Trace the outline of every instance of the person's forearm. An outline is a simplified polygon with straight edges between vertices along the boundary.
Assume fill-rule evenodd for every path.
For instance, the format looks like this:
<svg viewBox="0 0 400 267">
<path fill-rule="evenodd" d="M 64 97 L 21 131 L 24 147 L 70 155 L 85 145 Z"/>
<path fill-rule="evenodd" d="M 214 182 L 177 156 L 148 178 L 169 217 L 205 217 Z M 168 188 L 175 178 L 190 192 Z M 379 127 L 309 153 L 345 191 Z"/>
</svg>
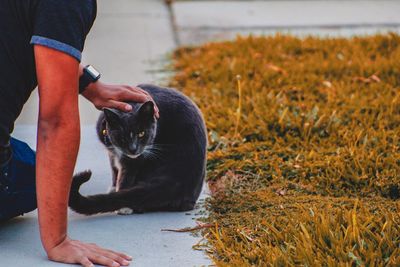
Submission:
<svg viewBox="0 0 400 267">
<path fill-rule="evenodd" d="M 126 255 L 107 250 L 97 246 L 70 239 L 67 235 L 67 210 L 70 187 L 80 141 L 79 113 L 78 102 L 78 84 L 79 64 L 74 57 L 54 49 L 35 44 L 34 49 L 40 99 L 37 156 L 37 189 L 37 193 L 41 239 L 49 259 L 53 261 L 72 264 L 78 263 L 84 266 L 93 266 L 93 264 L 99 264 L 103 266 L 127 265 L 132 258 Z"/>
<path fill-rule="evenodd" d="M 76 112 L 76 116 L 59 116 L 49 119 L 43 119 L 39 120 L 37 156 L 37 189 L 40 231 L 43 245 L 47 252 L 64 240 L 67 234 L 67 212 L 69 191 L 74 168 L 79 147 L 80 137 L 79 115 Z"/>
</svg>

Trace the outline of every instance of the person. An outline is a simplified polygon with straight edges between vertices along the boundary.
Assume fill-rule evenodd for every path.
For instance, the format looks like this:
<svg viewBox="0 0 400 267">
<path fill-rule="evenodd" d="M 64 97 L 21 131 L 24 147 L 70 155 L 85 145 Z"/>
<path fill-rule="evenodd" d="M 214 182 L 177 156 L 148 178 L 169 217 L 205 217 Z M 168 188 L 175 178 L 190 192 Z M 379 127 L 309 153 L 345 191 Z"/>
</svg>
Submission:
<svg viewBox="0 0 400 267">
<path fill-rule="evenodd" d="M 97 10 L 96 0 L 0 0 L 0 220 L 7 220 L 38 208 L 39 228 L 43 246 L 50 260 L 65 263 L 80 264 L 84 266 L 93 266 L 97 264 L 104 266 L 127 266 L 132 258 L 124 254 L 105 249 L 93 244 L 88 244 L 69 238 L 67 232 L 67 212 L 69 191 L 80 142 L 80 126 L 78 104 L 79 92 L 99 109 L 106 107 L 129 111 L 131 106 L 124 102 L 145 102 L 153 99 L 145 91 L 133 86 L 105 84 L 99 80 L 99 73 L 91 66 L 84 67 L 80 63 L 86 37 L 94 22 Z M 39 91 L 39 111 L 36 154 L 24 143 L 10 137 L 14 127 L 14 123 L 31 93 L 37 86 Z"/>
</svg>

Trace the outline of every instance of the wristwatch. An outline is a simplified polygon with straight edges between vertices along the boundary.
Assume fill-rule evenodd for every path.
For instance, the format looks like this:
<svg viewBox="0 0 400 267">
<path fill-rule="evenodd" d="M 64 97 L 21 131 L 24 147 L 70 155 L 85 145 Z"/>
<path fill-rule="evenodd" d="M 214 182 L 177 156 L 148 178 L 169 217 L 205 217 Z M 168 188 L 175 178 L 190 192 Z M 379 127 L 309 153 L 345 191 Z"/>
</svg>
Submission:
<svg viewBox="0 0 400 267">
<path fill-rule="evenodd" d="M 87 87 L 89 86 L 89 84 L 93 83 L 99 80 L 101 76 L 100 72 L 96 70 L 93 66 L 89 65 L 88 65 L 83 69 L 83 73 L 81 76 L 79 80 L 79 92 L 80 94 L 84 92 Z"/>
</svg>

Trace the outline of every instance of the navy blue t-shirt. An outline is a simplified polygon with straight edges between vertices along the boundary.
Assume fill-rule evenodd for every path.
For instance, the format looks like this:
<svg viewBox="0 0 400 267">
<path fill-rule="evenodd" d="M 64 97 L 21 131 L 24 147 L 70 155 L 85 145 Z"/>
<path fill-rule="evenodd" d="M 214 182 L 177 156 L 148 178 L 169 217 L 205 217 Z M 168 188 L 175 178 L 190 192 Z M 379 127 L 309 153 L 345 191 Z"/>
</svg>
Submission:
<svg viewBox="0 0 400 267">
<path fill-rule="evenodd" d="M 66 53 L 80 62 L 86 36 L 91 28 L 96 16 L 96 0 L 0 0 L 0 146 L 8 142 L 9 136 L 13 129 L 15 121 L 33 90 L 37 85 L 33 45 L 42 45 Z"/>
</svg>

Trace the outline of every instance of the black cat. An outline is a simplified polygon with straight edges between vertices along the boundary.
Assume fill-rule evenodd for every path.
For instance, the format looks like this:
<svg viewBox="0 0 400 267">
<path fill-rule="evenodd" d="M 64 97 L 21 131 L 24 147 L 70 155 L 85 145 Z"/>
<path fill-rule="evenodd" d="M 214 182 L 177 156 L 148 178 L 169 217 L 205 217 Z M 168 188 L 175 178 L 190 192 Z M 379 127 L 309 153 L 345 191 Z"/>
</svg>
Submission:
<svg viewBox="0 0 400 267">
<path fill-rule="evenodd" d="M 181 93 L 173 89 L 163 88 L 152 85 L 138 85 L 152 96 L 160 111 L 160 118 L 156 119 L 154 115 L 154 104 L 150 101 L 143 104 L 131 103 L 133 109 L 129 114 L 112 109 L 104 109 L 98 120 L 97 131 L 100 140 L 108 150 L 113 174 L 113 188 L 110 193 L 88 196 L 82 196 L 79 192 L 79 187 L 90 179 L 91 172 L 87 171 L 74 176 L 70 195 L 69 206 L 74 210 L 85 215 L 108 212 L 117 211 L 121 214 L 130 214 L 135 212 L 158 211 L 184 211 L 193 209 L 201 191 L 206 172 L 206 155 L 207 139 L 205 126 L 201 113 L 192 101 Z"/>
</svg>

